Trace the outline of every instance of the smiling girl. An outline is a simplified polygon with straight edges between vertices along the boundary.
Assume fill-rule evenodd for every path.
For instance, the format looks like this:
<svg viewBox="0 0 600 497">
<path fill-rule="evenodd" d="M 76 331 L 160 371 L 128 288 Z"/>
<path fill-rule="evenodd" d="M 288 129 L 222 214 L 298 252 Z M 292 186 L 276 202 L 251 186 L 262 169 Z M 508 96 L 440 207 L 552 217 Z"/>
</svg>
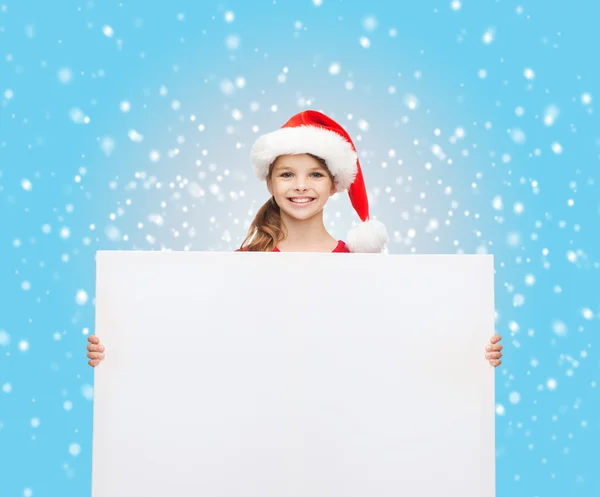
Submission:
<svg viewBox="0 0 600 497">
<path fill-rule="evenodd" d="M 288 252 L 333 252 L 346 253 L 383 252 L 389 239 L 383 223 L 370 218 L 368 200 L 362 172 L 354 144 L 345 130 L 336 122 L 320 112 L 309 110 L 293 116 L 282 128 L 262 136 L 254 144 L 251 155 L 252 164 L 257 177 L 265 182 L 271 197 L 258 211 L 241 246 L 237 251 Z M 362 222 L 348 233 L 347 242 L 335 239 L 324 226 L 323 211 L 328 199 L 337 192 L 347 192 L 352 205 Z M 87 347 L 90 366 L 95 367 L 105 358 L 105 349 L 96 335 L 90 335 Z M 501 364 L 502 348 L 499 335 L 494 334 L 485 348 L 485 357 L 494 368 Z"/>
<path fill-rule="evenodd" d="M 253 251 L 296 252 L 350 252 L 345 243 L 337 240 L 328 233 L 323 223 L 323 209 L 328 200 L 336 192 L 335 179 L 327 167 L 324 160 L 311 154 L 281 155 L 271 164 L 267 179 L 267 187 L 271 197 L 258 212 L 242 245 L 241 250 Z"/>
</svg>

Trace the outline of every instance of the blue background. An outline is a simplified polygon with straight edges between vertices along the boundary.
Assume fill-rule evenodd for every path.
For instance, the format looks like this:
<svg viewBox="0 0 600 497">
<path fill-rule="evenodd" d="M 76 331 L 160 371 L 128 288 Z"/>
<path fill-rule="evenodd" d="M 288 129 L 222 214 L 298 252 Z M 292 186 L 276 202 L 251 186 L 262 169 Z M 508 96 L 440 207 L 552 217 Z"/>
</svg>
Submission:
<svg viewBox="0 0 600 497">
<path fill-rule="evenodd" d="M 598 448 L 600 444 L 599 341 L 599 192 L 600 129 L 595 110 L 600 74 L 594 51 L 600 3 L 579 0 L 539 2 L 479 1 L 449 2 L 303 1 L 201 2 L 0 1 L 0 497 L 91 495 L 93 371 L 87 364 L 85 341 L 94 328 L 95 254 L 96 250 L 232 250 L 240 244 L 256 209 L 267 199 L 267 191 L 252 175 L 248 152 L 257 135 L 280 127 L 292 114 L 309 107 L 325 111 L 348 129 L 360 153 L 374 216 L 385 222 L 391 235 L 390 253 L 490 253 L 495 255 L 497 330 L 503 337 L 504 362 L 496 371 L 497 496 L 502 497 L 599 496 Z M 357 220 L 345 195 L 337 195 L 326 208 L 327 227 L 340 239 Z"/>
</svg>

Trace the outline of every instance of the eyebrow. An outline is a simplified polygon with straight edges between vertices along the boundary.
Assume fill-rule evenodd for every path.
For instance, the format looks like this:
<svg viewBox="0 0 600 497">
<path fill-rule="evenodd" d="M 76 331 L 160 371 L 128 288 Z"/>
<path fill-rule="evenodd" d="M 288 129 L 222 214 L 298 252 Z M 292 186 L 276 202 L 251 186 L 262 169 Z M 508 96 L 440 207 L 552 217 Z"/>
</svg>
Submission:
<svg viewBox="0 0 600 497">
<path fill-rule="evenodd" d="M 277 165 L 274 169 L 274 172 L 289 171 L 293 169 L 292 167 L 285 164 L 281 165 Z M 325 171 L 324 167 L 320 165 L 315 165 L 317 166 L 313 166 L 308 170 L 311 171 Z"/>
</svg>

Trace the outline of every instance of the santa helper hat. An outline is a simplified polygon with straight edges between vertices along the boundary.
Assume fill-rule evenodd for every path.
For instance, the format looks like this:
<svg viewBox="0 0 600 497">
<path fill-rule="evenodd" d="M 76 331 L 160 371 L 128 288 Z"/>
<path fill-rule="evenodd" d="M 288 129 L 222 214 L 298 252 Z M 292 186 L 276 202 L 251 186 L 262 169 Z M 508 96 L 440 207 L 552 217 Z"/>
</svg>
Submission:
<svg viewBox="0 0 600 497">
<path fill-rule="evenodd" d="M 364 180 L 356 149 L 348 133 L 336 122 L 322 113 L 311 109 L 297 114 L 291 118 L 278 130 L 261 136 L 254 144 L 251 154 L 252 165 L 259 179 L 266 180 L 271 165 L 278 156 L 309 153 L 323 159 L 334 178 L 337 192 L 347 191 L 352 205 L 362 222 L 348 233 L 347 244 L 350 251 L 371 253 L 382 252 L 388 242 L 388 238 L 385 226 L 379 221 L 370 219 L 368 199 Z"/>
</svg>

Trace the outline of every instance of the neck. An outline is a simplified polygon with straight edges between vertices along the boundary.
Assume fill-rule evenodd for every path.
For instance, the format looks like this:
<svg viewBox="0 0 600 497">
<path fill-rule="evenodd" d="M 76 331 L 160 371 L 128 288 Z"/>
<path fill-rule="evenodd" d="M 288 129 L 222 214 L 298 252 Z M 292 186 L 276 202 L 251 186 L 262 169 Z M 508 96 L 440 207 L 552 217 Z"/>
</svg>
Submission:
<svg viewBox="0 0 600 497">
<path fill-rule="evenodd" d="M 323 218 L 323 210 L 311 218 L 306 220 L 299 220 L 289 217 L 285 212 L 281 211 L 281 218 L 286 230 L 286 238 L 278 243 L 278 248 L 283 251 L 329 251 L 334 249 L 337 242 L 327 231 L 324 225 Z"/>
</svg>

